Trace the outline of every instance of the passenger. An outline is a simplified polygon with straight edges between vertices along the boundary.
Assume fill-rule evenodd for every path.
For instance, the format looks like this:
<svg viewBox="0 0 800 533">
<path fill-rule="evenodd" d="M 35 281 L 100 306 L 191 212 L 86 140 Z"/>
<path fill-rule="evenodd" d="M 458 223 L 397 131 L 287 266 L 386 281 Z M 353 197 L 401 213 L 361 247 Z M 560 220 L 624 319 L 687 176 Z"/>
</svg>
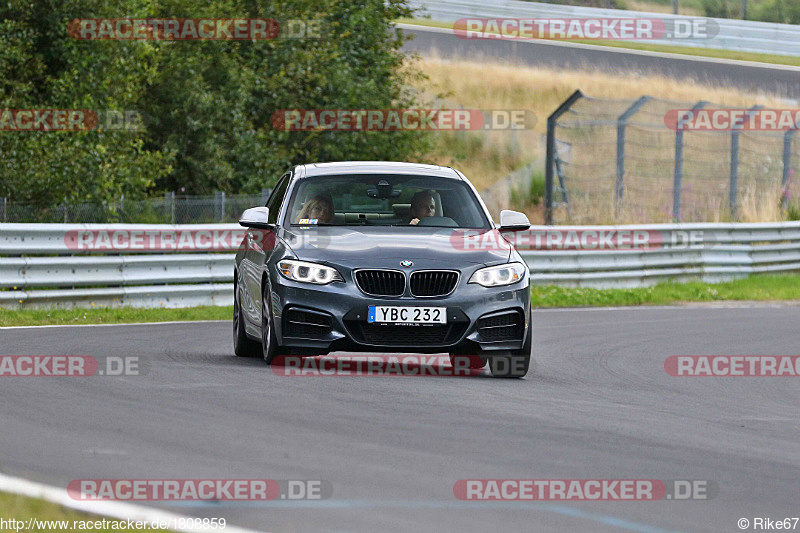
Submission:
<svg viewBox="0 0 800 533">
<path fill-rule="evenodd" d="M 435 215 L 436 206 L 432 191 L 427 190 L 415 193 L 411 200 L 411 206 L 410 213 L 411 219 L 409 223 L 411 225 L 417 225 L 422 218 L 433 216 Z"/>
</svg>

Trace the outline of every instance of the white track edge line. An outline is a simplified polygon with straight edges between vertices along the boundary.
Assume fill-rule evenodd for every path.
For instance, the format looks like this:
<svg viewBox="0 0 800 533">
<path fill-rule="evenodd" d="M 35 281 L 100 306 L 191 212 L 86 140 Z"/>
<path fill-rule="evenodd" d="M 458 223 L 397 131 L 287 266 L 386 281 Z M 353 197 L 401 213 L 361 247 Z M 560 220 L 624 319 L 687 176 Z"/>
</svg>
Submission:
<svg viewBox="0 0 800 533">
<path fill-rule="evenodd" d="M 0 473 L 0 491 L 29 497 L 38 498 L 75 510 L 125 521 L 130 520 L 151 522 L 192 518 L 166 511 L 123 502 L 109 501 L 82 501 L 72 499 L 68 494 L 66 489 L 54 487 L 7 475 Z M 219 531 L 227 533 L 258 533 L 257 531 L 233 526 L 226 525 L 225 529 Z M 207 529 L 178 528 L 170 530 L 184 533 L 208 533 Z"/>
</svg>

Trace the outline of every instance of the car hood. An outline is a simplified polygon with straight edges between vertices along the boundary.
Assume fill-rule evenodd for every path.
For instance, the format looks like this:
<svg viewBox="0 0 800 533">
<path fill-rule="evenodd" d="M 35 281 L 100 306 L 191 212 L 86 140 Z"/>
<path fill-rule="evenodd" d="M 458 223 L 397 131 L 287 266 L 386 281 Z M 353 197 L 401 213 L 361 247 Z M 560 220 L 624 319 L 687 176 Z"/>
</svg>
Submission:
<svg viewBox="0 0 800 533">
<path fill-rule="evenodd" d="M 431 227 L 383 226 L 317 226 L 313 227 L 294 227 L 282 230 L 280 236 L 301 260 L 347 264 L 352 261 L 358 261 L 360 267 L 366 263 L 375 264 L 385 260 L 397 261 L 408 260 L 453 267 L 459 264 L 483 264 L 490 265 L 508 262 L 512 249 L 497 230 L 467 230 Z"/>
</svg>

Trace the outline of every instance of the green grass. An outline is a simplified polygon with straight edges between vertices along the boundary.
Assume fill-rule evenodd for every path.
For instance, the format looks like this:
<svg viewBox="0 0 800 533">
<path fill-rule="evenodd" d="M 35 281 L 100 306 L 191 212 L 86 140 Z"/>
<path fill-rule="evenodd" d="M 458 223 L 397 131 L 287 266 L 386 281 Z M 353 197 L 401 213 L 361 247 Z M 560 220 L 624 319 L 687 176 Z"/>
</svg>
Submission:
<svg viewBox="0 0 800 533">
<path fill-rule="evenodd" d="M 654 44 L 596 40 L 569 40 L 568 42 L 637 50 L 705 57 L 777 64 L 795 66 L 800 66 L 800 57 L 723 50 Z M 452 23 L 413 18 L 404 18 L 394 21 L 398 23 L 413 24 L 424 26 L 444 28 L 452 28 Z"/>
<path fill-rule="evenodd" d="M 677 304 L 693 302 L 736 301 L 800 300 L 800 274 L 789 275 L 762 275 L 716 284 L 695 282 L 685 283 L 664 283 L 646 288 L 618 289 L 569 288 L 550 286 L 532 286 L 532 306 L 538 307 L 627 306 Z"/>
<path fill-rule="evenodd" d="M 233 313 L 232 306 L 223 307 L 211 306 L 171 309 L 145 309 L 125 307 L 121 308 L 59 309 L 28 309 L 16 310 L 0 308 L 0 326 L 48 325 L 53 324 L 63 325 L 72 324 L 102 324 L 177 321 L 232 319 Z"/>
<path fill-rule="evenodd" d="M 50 528 L 35 527 L 29 528 L 23 527 L 18 531 L 49 533 L 60 531 L 78 531 L 79 529 L 73 528 L 75 521 L 95 522 L 104 518 L 97 516 L 75 511 L 60 506 L 43 500 L 0 492 L 0 517 L 7 521 L 11 519 L 19 521 L 26 521 L 31 518 L 47 521 L 68 521 L 68 527 L 64 528 L 57 526 Z M 117 532 L 126 530 L 120 528 L 114 529 L 112 525 L 108 528 L 91 529 L 95 532 Z M 136 529 L 132 531 L 167 531 L 163 529 Z M 122 522 L 106 518 L 107 524 Z M 15 531 L 15 529 L 6 527 L 0 531 Z"/>
</svg>

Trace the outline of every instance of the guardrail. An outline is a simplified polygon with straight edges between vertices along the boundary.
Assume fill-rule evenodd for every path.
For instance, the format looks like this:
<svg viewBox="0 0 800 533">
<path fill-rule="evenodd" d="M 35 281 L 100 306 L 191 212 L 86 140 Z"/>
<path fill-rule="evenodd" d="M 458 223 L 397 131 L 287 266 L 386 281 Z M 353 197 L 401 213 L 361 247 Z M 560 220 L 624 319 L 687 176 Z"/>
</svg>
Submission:
<svg viewBox="0 0 800 533">
<path fill-rule="evenodd" d="M 428 16 L 437 21 L 452 22 L 462 18 L 651 18 L 657 17 L 664 20 L 686 19 L 691 17 L 679 15 L 623 10 L 595 8 L 526 2 L 517 0 L 497 0 L 490 2 L 479 0 L 412 0 L 410 4 L 412 8 L 419 10 L 418 15 Z M 719 26 L 719 34 L 709 39 L 688 38 L 684 39 L 653 39 L 646 42 L 660 44 L 795 56 L 800 55 L 800 26 L 796 25 L 726 19 L 708 18 Z"/>
<path fill-rule="evenodd" d="M 0 224 L 0 308 L 92 306 L 179 307 L 202 305 L 231 305 L 233 300 L 232 282 L 234 253 L 225 252 L 199 253 L 164 253 L 76 252 L 68 237 L 78 231 L 104 229 L 112 232 L 138 230 L 198 231 L 243 232 L 237 224 L 224 224 L 211 226 Z M 568 234 L 571 230 L 601 232 L 640 231 L 659 236 L 648 249 L 560 249 L 558 244 L 551 244 L 549 249 L 520 251 L 529 266 L 532 283 L 595 287 L 640 287 L 670 280 L 719 282 L 758 273 L 800 271 L 800 222 L 747 224 L 719 223 L 565 227 L 561 226 L 535 226 L 531 232 Z M 228 245 L 234 249 L 239 245 L 234 238 Z"/>
<path fill-rule="evenodd" d="M 190 225 L 98 224 L 0 224 L 0 307 L 9 308 L 65 306 L 84 306 L 185 307 L 203 305 L 233 305 L 232 281 L 235 251 L 244 236 L 245 230 L 237 224 Z M 166 245 L 156 253 L 147 249 L 146 238 L 141 249 L 80 251 L 79 240 L 82 232 L 95 233 L 103 230 L 112 241 L 117 231 L 128 238 L 136 232 L 187 234 L 193 237 L 205 233 L 207 237 L 203 242 L 213 244 L 216 236 L 218 252 L 185 252 L 176 241 L 173 249 Z"/>
</svg>

